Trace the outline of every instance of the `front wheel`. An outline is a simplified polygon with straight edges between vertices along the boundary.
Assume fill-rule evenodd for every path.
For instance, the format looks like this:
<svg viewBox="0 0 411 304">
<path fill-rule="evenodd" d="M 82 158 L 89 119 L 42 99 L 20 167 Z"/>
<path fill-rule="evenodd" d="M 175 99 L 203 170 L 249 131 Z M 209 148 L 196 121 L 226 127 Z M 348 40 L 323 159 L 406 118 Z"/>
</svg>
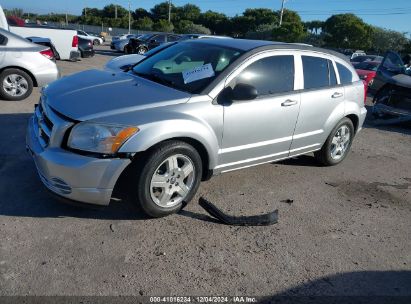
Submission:
<svg viewBox="0 0 411 304">
<path fill-rule="evenodd" d="M 93 45 L 100 45 L 100 41 L 97 39 L 96 39 L 93 41 Z"/>
<path fill-rule="evenodd" d="M 351 120 L 347 118 L 343 118 L 334 128 L 327 139 L 321 150 L 317 152 L 315 152 L 315 156 L 318 161 L 324 165 L 329 166 L 337 165 L 344 160 L 348 153 L 351 147 L 354 136 L 354 128 L 353 124 Z"/>
<path fill-rule="evenodd" d="M 202 163 L 201 158 L 195 148 L 185 142 L 177 141 L 169 141 L 154 149 L 140 167 L 135 170 L 137 177 L 136 181 L 137 183 L 137 200 L 144 212 L 150 216 L 155 217 L 162 217 L 176 212 L 180 210 L 184 203 L 188 203 L 194 196 L 198 189 L 202 174 Z"/>
</svg>

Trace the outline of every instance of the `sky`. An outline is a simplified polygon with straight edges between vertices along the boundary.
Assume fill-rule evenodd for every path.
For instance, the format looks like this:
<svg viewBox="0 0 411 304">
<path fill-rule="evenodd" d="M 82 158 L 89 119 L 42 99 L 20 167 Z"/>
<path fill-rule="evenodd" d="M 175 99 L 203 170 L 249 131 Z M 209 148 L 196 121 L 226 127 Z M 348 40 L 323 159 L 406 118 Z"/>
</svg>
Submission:
<svg viewBox="0 0 411 304">
<path fill-rule="evenodd" d="M 364 21 L 373 25 L 404 32 L 411 32 L 411 0 L 286 0 L 285 7 L 297 11 L 304 21 L 317 20 L 325 20 L 332 14 L 352 12 L 361 17 Z M 69 13 L 79 15 L 85 6 L 101 8 L 108 4 L 113 3 L 128 7 L 128 0 L 40 0 L 36 1 L 28 0 L 0 0 L 0 5 L 7 9 L 16 8 L 21 8 L 25 11 L 37 13 L 47 13 L 51 12 L 60 13 Z M 198 5 L 203 11 L 210 10 L 222 12 L 230 16 L 234 16 L 241 13 L 247 8 L 269 8 L 275 10 L 279 10 L 281 6 L 281 0 L 172 0 L 175 5 L 179 6 L 189 3 Z M 141 7 L 148 9 L 152 8 L 156 4 L 163 2 L 165 0 L 130 0 L 132 10 Z"/>
</svg>

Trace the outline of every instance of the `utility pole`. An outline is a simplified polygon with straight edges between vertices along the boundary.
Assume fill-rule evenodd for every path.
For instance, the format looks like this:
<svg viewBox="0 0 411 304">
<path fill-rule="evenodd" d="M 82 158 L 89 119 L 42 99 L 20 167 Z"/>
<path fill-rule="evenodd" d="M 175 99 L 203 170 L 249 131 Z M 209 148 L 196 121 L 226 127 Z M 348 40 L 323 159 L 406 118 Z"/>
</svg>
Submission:
<svg viewBox="0 0 411 304">
<path fill-rule="evenodd" d="M 171 23 L 171 0 L 167 1 L 169 2 L 168 15 L 168 22 Z"/>
<path fill-rule="evenodd" d="M 68 24 L 68 17 L 67 13 L 65 14 L 66 20 L 66 27 Z"/>
<path fill-rule="evenodd" d="M 115 5 L 115 18 L 116 20 L 118 16 L 117 9 L 117 5 Z"/>
<path fill-rule="evenodd" d="M 131 32 L 131 1 L 129 0 L 129 29 L 128 34 L 132 33 Z"/>
<path fill-rule="evenodd" d="M 284 10 L 284 5 L 287 0 L 282 0 L 282 2 L 280 16 L 279 26 L 281 27 L 282 23 L 283 16 Z"/>
</svg>

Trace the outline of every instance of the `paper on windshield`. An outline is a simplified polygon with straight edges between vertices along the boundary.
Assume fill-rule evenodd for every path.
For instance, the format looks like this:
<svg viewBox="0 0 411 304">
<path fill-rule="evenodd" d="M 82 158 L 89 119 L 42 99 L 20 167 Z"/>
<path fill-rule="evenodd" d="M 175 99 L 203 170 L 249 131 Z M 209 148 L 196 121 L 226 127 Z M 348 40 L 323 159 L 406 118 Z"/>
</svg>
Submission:
<svg viewBox="0 0 411 304">
<path fill-rule="evenodd" d="M 212 77 L 216 75 L 211 64 L 209 63 L 204 65 L 188 70 L 182 72 L 182 73 L 185 85 L 186 84 L 199 80 Z"/>
</svg>

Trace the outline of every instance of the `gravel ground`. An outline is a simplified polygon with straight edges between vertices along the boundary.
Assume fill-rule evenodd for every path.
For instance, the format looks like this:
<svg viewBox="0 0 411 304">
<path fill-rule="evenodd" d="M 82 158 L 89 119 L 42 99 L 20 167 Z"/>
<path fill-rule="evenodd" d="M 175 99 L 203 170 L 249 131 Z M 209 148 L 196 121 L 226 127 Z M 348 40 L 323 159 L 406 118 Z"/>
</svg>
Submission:
<svg viewBox="0 0 411 304">
<path fill-rule="evenodd" d="M 248 295 L 261 296 L 284 295 L 411 295 L 411 129 L 406 126 L 379 128 L 367 123 L 354 142 L 351 153 L 341 165 L 333 167 L 319 167 L 310 155 L 222 175 L 202 184 L 196 199 L 182 213 L 161 219 L 145 219 L 133 204 L 126 202 L 116 202 L 105 208 L 94 209 L 76 207 L 60 203 L 45 190 L 37 176 L 34 164 L 26 153 L 24 141 L 26 122 L 40 95 L 37 90 L 27 101 L 14 103 L 0 100 L 0 295 Z M 267 227 L 230 227 L 210 221 L 196 202 L 200 194 L 226 211 L 237 215 L 256 214 L 279 209 L 279 224 Z M 115 54 L 100 46 L 97 56 L 77 62 L 57 62 L 63 75 L 90 68 L 99 68 Z M 293 204 L 280 202 L 292 198 Z"/>
</svg>

